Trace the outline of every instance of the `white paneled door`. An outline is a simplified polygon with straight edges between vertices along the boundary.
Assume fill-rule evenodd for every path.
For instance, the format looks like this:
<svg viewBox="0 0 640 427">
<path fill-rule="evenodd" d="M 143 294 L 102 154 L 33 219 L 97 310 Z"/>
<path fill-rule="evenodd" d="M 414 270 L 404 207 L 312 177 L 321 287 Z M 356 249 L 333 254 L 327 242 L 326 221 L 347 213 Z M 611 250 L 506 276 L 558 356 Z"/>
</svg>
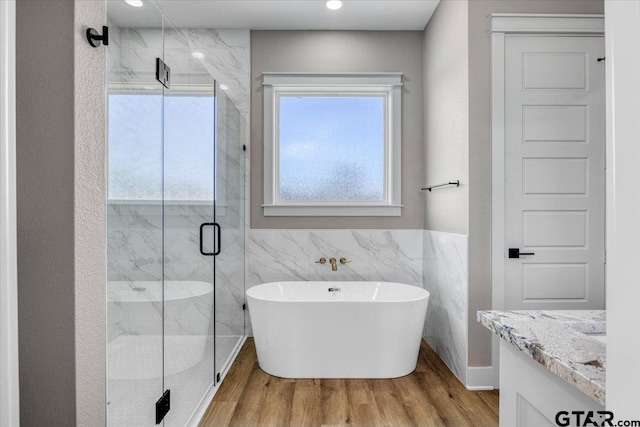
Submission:
<svg viewBox="0 0 640 427">
<path fill-rule="evenodd" d="M 605 258 L 605 90 L 604 41 L 602 37 L 548 36 L 507 36 L 505 40 L 505 246 L 505 309 L 575 309 L 604 308 Z"/>
</svg>

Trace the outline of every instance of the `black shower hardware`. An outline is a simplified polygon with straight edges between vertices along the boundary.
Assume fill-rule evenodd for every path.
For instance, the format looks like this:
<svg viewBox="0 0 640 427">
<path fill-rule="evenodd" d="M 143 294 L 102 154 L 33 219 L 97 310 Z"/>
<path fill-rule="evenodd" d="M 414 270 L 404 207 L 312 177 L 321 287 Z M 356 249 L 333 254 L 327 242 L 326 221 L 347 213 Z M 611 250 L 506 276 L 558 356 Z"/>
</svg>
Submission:
<svg viewBox="0 0 640 427">
<path fill-rule="evenodd" d="M 452 181 L 445 183 L 421 188 L 422 191 L 427 191 L 431 192 L 432 190 L 433 189 L 446 186 L 450 186 L 452 185 L 458 187 L 460 186 L 460 181 L 458 180 L 454 181 Z"/>
<path fill-rule="evenodd" d="M 160 424 L 166 415 L 170 410 L 170 391 L 168 388 L 163 394 L 161 398 L 157 401 L 155 406 L 156 418 L 156 425 Z"/>
<path fill-rule="evenodd" d="M 160 58 L 156 58 L 156 80 L 168 89 L 170 88 L 170 76 L 171 74 L 170 67 L 165 64 Z"/>
<path fill-rule="evenodd" d="M 217 223 L 214 222 L 210 223 L 205 223 L 201 224 L 199 236 L 200 238 L 199 247 L 200 245 L 200 253 L 205 256 L 216 256 L 220 254 L 221 250 L 221 226 Z M 212 226 L 216 228 L 217 234 L 217 245 L 214 244 L 214 252 L 205 252 L 203 245 L 203 232 L 205 227 Z"/>
<path fill-rule="evenodd" d="M 101 36 L 96 29 L 92 28 L 88 28 L 86 31 L 86 36 L 87 40 L 91 46 L 95 48 L 99 47 L 103 43 L 106 47 L 109 44 L 108 27 L 103 25 L 102 30 L 103 32 Z"/>
</svg>

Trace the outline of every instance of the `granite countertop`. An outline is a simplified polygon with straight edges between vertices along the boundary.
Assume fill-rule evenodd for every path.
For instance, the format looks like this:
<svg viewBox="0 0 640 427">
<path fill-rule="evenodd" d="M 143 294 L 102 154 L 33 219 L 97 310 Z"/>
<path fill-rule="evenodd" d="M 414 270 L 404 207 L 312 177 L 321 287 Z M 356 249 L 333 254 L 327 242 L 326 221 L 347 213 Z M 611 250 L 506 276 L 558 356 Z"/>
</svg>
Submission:
<svg viewBox="0 0 640 427">
<path fill-rule="evenodd" d="M 519 310 L 517 311 L 478 311 L 477 317 L 479 322 L 490 330 L 559 377 L 599 403 L 604 404 L 605 400 L 606 348 L 605 343 L 589 335 L 603 335 L 606 330 L 606 310 L 541 311 Z"/>
</svg>

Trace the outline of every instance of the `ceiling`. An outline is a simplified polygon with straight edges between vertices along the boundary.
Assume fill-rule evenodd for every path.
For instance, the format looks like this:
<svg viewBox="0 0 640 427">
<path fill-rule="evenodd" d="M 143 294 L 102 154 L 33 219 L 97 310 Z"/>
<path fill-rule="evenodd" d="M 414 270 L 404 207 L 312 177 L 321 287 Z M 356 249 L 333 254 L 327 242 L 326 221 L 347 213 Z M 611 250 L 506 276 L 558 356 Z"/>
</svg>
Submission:
<svg viewBox="0 0 640 427">
<path fill-rule="evenodd" d="M 423 30 L 428 22 L 440 0 L 343 0 L 343 7 L 336 11 L 329 10 L 325 5 L 327 0 L 155 0 L 173 25 L 179 28 L 212 28 L 268 30 Z M 136 27 L 135 16 L 145 19 L 143 9 L 151 6 L 147 4 L 140 8 L 131 7 L 122 0 L 110 0 L 110 16 L 117 9 L 122 21 Z M 144 22 L 137 21 L 137 26 L 146 26 Z"/>
</svg>

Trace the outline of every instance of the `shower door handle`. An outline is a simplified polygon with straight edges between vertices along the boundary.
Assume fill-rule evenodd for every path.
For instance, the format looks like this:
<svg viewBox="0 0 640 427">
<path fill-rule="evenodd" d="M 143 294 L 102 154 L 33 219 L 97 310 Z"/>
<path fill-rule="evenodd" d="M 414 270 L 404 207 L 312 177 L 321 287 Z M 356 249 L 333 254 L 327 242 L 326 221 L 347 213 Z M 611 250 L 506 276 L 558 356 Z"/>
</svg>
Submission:
<svg viewBox="0 0 640 427">
<path fill-rule="evenodd" d="M 220 244 L 220 228 L 218 224 L 214 222 L 209 223 L 202 223 L 200 227 L 199 238 L 199 243 L 200 253 L 205 256 L 217 256 L 220 252 L 219 248 Z M 204 240 L 203 236 L 204 228 L 208 226 L 217 227 L 218 231 L 218 240 L 217 238 L 218 244 L 218 250 L 215 250 L 215 241 L 214 244 L 214 252 L 205 252 L 204 247 Z"/>
<path fill-rule="evenodd" d="M 220 254 L 221 250 L 221 228 L 219 224 L 214 222 L 213 225 L 217 230 L 217 246 L 214 241 L 214 249 L 213 256 L 216 256 Z"/>
</svg>

